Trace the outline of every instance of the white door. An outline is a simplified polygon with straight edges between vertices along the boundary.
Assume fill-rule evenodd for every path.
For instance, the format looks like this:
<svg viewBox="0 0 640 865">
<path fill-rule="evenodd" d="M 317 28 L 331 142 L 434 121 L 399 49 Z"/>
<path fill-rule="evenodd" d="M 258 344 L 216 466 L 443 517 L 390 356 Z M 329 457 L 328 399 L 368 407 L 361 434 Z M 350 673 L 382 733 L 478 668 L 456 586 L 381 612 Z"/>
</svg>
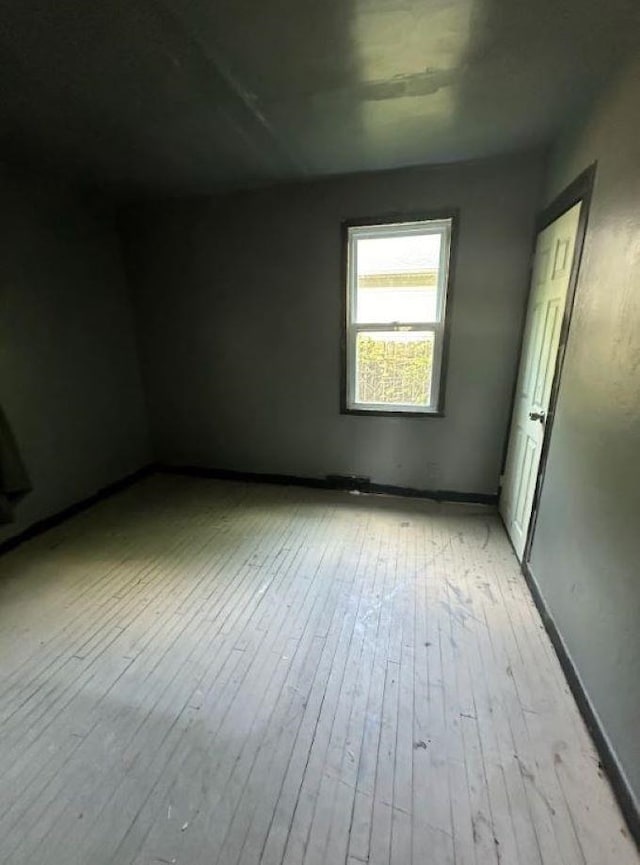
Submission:
<svg viewBox="0 0 640 865">
<path fill-rule="evenodd" d="M 521 561 L 524 551 L 532 510 L 545 427 L 557 358 L 581 205 L 578 203 L 543 230 L 537 237 L 530 293 L 510 435 L 500 500 L 500 510 L 517 555 Z"/>
</svg>

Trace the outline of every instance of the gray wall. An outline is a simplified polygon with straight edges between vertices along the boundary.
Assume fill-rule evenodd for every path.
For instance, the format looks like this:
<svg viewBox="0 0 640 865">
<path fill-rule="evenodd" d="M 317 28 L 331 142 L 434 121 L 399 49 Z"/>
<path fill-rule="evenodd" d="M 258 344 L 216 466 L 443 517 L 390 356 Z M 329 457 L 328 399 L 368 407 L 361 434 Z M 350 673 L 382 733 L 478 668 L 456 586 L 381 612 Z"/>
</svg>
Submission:
<svg viewBox="0 0 640 865">
<path fill-rule="evenodd" d="M 425 488 L 487 493 L 496 492 L 518 348 L 534 219 L 541 178 L 541 161 L 538 156 L 351 177 L 250 192 L 222 198 L 160 205 L 129 212 L 123 220 L 137 305 L 140 341 L 157 455 L 166 462 L 308 476 L 353 472 L 379 482 Z M 445 419 L 340 416 L 339 328 L 342 285 L 340 222 L 345 218 L 433 208 L 459 206 L 461 217 L 455 288 L 451 308 L 451 341 Z"/>
<path fill-rule="evenodd" d="M 531 563 L 533 573 L 589 695 L 636 795 L 640 798 L 640 136 L 640 62 L 626 72 L 595 106 L 582 127 L 566 137 L 555 151 L 548 187 L 550 199 L 591 162 L 598 159 L 596 185 L 568 345 Z"/>
<path fill-rule="evenodd" d="M 59 186 L 0 168 L 0 401 L 15 434 L 35 489 L 18 506 L 16 522 L 0 529 L 0 541 L 140 467 L 149 460 L 148 432 L 129 300 L 113 217 L 95 203 Z"/>
</svg>

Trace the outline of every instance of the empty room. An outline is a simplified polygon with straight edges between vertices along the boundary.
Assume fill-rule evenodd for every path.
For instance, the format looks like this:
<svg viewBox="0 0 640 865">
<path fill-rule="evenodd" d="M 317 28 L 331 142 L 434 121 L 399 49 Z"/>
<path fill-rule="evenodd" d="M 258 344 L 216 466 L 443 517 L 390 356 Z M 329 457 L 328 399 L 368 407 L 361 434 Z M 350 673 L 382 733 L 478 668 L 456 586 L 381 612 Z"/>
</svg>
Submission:
<svg viewBox="0 0 640 865">
<path fill-rule="evenodd" d="M 12 865 L 640 865 L 640 7 L 635 0 L 325 0 L 84 0 L 4 0 L 0 19 L 0 864 Z"/>
</svg>

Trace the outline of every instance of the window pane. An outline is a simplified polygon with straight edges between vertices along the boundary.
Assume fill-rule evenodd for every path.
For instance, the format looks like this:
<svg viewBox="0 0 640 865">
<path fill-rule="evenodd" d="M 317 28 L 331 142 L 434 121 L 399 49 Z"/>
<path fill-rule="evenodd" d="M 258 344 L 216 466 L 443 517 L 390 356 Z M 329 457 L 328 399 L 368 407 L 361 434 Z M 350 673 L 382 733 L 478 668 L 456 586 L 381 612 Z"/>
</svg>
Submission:
<svg viewBox="0 0 640 865">
<path fill-rule="evenodd" d="M 360 323 L 381 323 L 400 322 L 411 323 L 436 321 L 438 312 L 437 303 L 438 275 L 442 237 L 439 233 L 431 233 L 356 239 L 356 299 L 355 320 Z"/>
<path fill-rule="evenodd" d="M 425 407 L 431 403 L 432 366 L 434 341 L 434 333 L 396 332 L 364 332 L 357 333 L 356 344 L 356 368 L 355 401 L 359 403 L 388 405 L 391 409 L 395 405 Z"/>
</svg>

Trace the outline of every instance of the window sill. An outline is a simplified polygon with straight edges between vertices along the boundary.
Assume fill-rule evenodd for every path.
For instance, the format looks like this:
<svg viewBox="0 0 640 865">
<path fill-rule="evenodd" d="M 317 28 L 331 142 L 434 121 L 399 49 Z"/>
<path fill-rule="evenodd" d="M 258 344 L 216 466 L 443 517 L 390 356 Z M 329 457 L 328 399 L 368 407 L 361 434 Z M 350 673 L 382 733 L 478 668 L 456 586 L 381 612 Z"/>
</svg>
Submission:
<svg viewBox="0 0 640 865">
<path fill-rule="evenodd" d="M 445 415 L 443 410 L 424 411 L 369 409 L 365 409 L 342 407 L 340 413 L 346 415 L 369 416 L 385 417 L 408 418 L 443 418 Z"/>
</svg>

